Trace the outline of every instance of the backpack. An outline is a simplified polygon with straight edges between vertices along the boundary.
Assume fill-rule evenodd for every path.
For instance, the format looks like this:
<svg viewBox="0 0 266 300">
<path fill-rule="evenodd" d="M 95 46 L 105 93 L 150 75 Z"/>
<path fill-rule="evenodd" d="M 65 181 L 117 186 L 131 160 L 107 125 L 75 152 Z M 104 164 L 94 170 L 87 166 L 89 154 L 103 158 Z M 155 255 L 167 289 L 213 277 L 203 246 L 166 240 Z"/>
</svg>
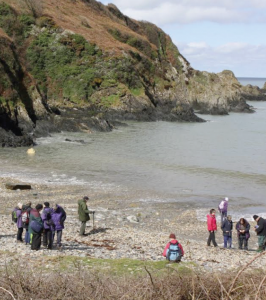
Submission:
<svg viewBox="0 0 266 300">
<path fill-rule="evenodd" d="M 18 218 L 17 217 L 17 212 L 18 211 L 14 210 L 12 212 L 12 221 L 15 223 L 17 223 Z"/>
<path fill-rule="evenodd" d="M 224 200 L 222 201 L 221 202 L 218 207 L 219 211 L 222 211 L 224 208 Z"/>
<path fill-rule="evenodd" d="M 40 233 L 43 229 L 43 224 L 38 222 L 39 221 L 33 220 L 32 220 L 30 224 L 31 229 L 35 232 L 38 233 Z"/>
<path fill-rule="evenodd" d="M 29 214 L 27 210 L 26 210 L 22 212 L 21 217 L 23 224 L 26 225 L 29 223 Z"/>
<path fill-rule="evenodd" d="M 176 243 L 171 243 L 170 241 L 170 245 L 168 249 L 167 250 L 166 256 L 167 260 L 176 262 L 180 260 L 181 256 L 181 250 L 178 245 L 180 244 Z"/>
</svg>

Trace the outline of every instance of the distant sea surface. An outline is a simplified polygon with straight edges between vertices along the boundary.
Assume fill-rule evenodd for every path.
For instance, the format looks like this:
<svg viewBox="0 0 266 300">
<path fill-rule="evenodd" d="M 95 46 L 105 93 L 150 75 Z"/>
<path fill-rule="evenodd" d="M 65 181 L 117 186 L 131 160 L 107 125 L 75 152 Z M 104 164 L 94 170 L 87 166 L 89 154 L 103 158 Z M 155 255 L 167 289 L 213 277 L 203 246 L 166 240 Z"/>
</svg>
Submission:
<svg viewBox="0 0 266 300">
<path fill-rule="evenodd" d="M 48 184 L 63 184 L 82 185 L 88 187 L 89 191 L 104 190 L 110 194 L 110 199 L 127 199 L 149 203 L 154 202 L 166 203 L 164 202 L 187 203 L 198 207 L 199 218 L 205 217 L 207 210 L 212 206 L 217 207 L 219 201 L 226 196 L 230 198 L 230 208 L 234 210 L 235 214 L 244 215 L 266 212 L 265 200 L 266 194 L 266 102 L 250 102 L 256 110 L 254 114 L 238 113 L 232 113 L 228 116 L 222 116 L 200 115 L 208 121 L 203 123 L 139 122 L 129 122 L 127 127 L 120 127 L 109 133 L 75 133 L 65 132 L 37 140 L 36 153 L 33 157 L 26 154 L 26 148 L 16 148 L 12 149 L 0 148 L 0 176 L 12 176 L 26 181 Z M 84 140 L 84 144 L 77 142 L 66 142 L 66 138 L 73 140 Z M 255 84 L 252 80 L 246 83 Z"/>
<path fill-rule="evenodd" d="M 252 85 L 257 86 L 261 88 L 263 87 L 265 82 L 266 82 L 266 78 L 255 78 L 241 77 L 237 77 L 238 81 L 243 85 L 251 84 Z"/>
</svg>

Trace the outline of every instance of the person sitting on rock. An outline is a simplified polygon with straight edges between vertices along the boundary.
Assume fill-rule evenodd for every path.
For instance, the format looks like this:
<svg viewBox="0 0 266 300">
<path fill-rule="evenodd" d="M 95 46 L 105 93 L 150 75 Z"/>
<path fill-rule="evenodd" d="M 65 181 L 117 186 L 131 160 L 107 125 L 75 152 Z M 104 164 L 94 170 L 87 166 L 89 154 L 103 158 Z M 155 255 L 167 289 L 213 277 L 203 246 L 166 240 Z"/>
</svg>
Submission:
<svg viewBox="0 0 266 300">
<path fill-rule="evenodd" d="M 217 226 L 216 219 L 215 215 L 216 213 L 215 209 L 211 209 L 210 212 L 211 213 L 207 215 L 207 226 L 209 233 L 209 237 L 207 242 L 207 246 L 210 246 L 211 242 L 213 243 L 214 247 L 216 247 L 218 246 L 215 240 L 215 231 L 217 231 Z"/>
<path fill-rule="evenodd" d="M 184 251 L 182 246 L 176 239 L 176 237 L 174 233 L 171 233 L 169 237 L 171 239 L 170 242 L 168 242 L 163 252 L 163 256 L 166 257 L 167 260 L 173 262 L 180 262 L 182 258 L 184 255 Z"/>
<path fill-rule="evenodd" d="M 60 206 L 57 204 L 55 204 L 53 209 L 52 218 L 54 228 L 53 235 L 53 240 L 54 242 L 55 232 L 57 235 L 57 239 L 56 248 L 60 250 L 62 246 L 62 231 L 64 228 L 64 223 L 66 219 L 66 213 L 64 209 Z"/>
<path fill-rule="evenodd" d="M 224 240 L 224 248 L 227 248 L 227 242 L 228 244 L 228 248 L 231 248 L 232 246 L 232 234 L 233 224 L 231 216 L 228 215 L 228 217 L 224 219 L 223 224 L 222 222 L 221 228 L 223 232 Z"/>
<path fill-rule="evenodd" d="M 238 240 L 239 249 L 242 250 L 244 245 L 244 250 L 248 250 L 248 240 L 250 237 L 250 232 L 249 234 L 250 226 L 250 225 L 246 219 L 242 218 L 241 217 L 239 221 L 236 225 L 237 234 Z"/>
</svg>

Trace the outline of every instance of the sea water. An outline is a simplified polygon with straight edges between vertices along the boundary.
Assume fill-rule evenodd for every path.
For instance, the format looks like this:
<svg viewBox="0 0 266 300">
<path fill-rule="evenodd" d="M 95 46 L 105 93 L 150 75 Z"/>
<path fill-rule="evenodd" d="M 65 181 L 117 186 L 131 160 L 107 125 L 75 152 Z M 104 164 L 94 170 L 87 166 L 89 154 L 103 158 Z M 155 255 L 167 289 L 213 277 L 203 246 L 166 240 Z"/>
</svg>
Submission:
<svg viewBox="0 0 266 300">
<path fill-rule="evenodd" d="M 202 123 L 145 122 L 129 122 L 127 126 L 118 128 L 108 133 L 72 133 L 66 132 L 54 134 L 50 137 L 37 139 L 36 155 L 27 155 L 25 148 L 0 148 L 0 168 L 1 176 L 12 176 L 26 181 L 49 184 L 63 184 L 82 185 L 93 191 L 107 191 L 113 199 L 117 197 L 149 203 L 154 202 L 177 202 L 190 204 L 198 208 L 198 214 L 203 216 L 210 207 L 217 207 L 220 200 L 225 196 L 229 197 L 231 209 L 240 214 L 249 214 L 252 210 L 252 214 L 266 212 L 265 202 L 266 184 L 266 102 L 249 102 L 257 110 L 254 114 L 238 113 L 232 113 L 228 116 L 220 116 L 200 115 L 208 122 Z M 83 144 L 74 140 L 85 140 Z M 74 141 L 69 143 L 66 138 Z"/>
</svg>

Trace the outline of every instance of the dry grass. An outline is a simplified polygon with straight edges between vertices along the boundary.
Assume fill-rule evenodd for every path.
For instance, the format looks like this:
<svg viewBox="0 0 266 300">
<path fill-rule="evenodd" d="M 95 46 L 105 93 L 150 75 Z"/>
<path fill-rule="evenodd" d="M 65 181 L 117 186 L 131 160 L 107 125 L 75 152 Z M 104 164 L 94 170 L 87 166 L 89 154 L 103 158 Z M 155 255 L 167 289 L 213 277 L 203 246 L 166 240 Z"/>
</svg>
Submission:
<svg viewBox="0 0 266 300">
<path fill-rule="evenodd" d="M 109 274 L 97 271 L 91 271 L 81 268 L 72 273 L 62 272 L 40 272 L 39 268 L 34 271 L 29 265 L 24 269 L 20 262 L 16 267 L 8 268 L 1 274 L 0 285 L 0 299 L 7 300 L 12 299 L 29 300 L 27 299 L 43 300 L 47 299 L 52 300 L 115 299 L 151 299 L 155 300 L 164 299 L 183 300 L 188 299 L 197 300 L 210 300 L 253 299 L 257 300 L 262 299 L 266 299 L 266 278 L 265 271 L 248 271 L 248 267 L 254 260 L 254 259 L 242 269 L 237 272 L 231 272 L 219 274 L 209 272 L 205 273 L 195 272 L 191 274 L 185 273 L 176 270 L 170 267 L 168 273 L 160 276 L 146 267 L 143 267 L 147 274 L 138 277 L 130 275 L 119 276 L 113 276 Z M 264 253 L 257 256 L 256 259 L 265 254 Z"/>
</svg>

